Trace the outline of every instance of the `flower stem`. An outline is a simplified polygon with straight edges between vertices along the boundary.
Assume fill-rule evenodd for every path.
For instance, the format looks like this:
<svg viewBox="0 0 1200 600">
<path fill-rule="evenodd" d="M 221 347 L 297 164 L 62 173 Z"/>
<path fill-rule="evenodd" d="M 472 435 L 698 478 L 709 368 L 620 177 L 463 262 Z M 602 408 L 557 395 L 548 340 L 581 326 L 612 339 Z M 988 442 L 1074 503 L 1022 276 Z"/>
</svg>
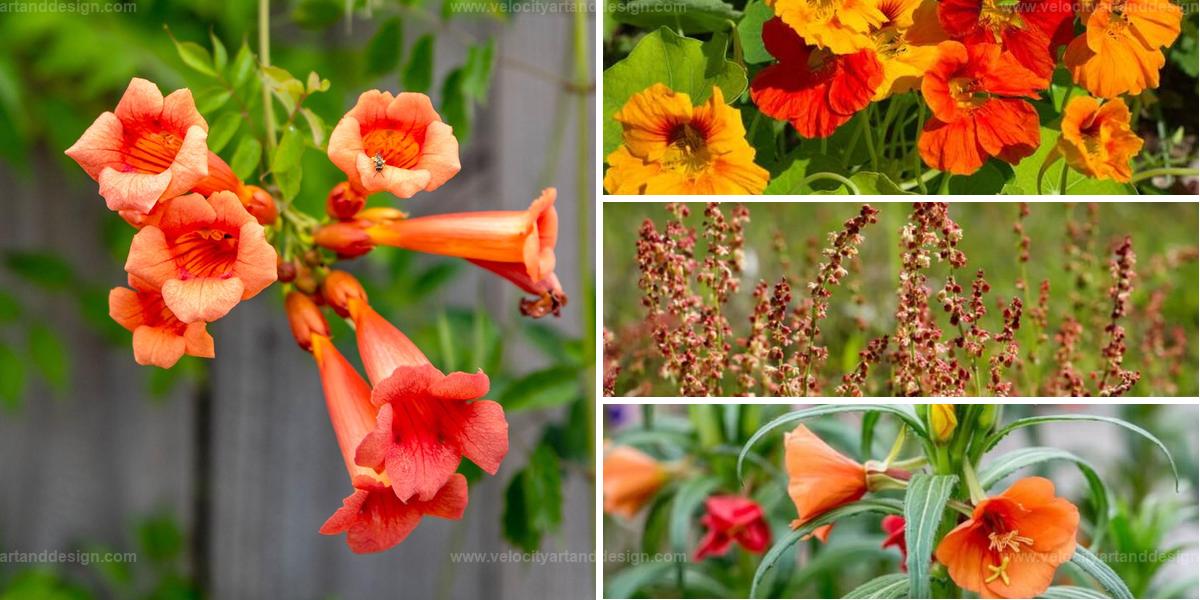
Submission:
<svg viewBox="0 0 1200 600">
<path fill-rule="evenodd" d="M 1168 175 L 1186 177 L 1200 177 L 1200 170 L 1193 168 L 1183 168 L 1175 167 L 1173 168 L 1158 168 L 1140 172 L 1133 175 L 1131 179 L 1131 183 L 1136 183 L 1148 179 L 1160 176 Z"/>
<path fill-rule="evenodd" d="M 873 170 L 879 171 L 879 164 L 878 153 L 876 148 L 874 139 L 870 130 L 869 115 L 869 106 L 868 109 L 861 112 L 859 120 L 870 158 Z"/>
<path fill-rule="evenodd" d="M 589 250 L 593 232 L 595 207 L 592 179 L 592 147 L 589 134 L 593 127 L 593 118 L 589 110 L 592 85 L 588 51 L 591 29 L 588 24 L 587 0 L 576 0 L 572 24 L 572 33 L 575 87 L 572 91 L 576 96 L 576 201 L 577 205 L 578 275 L 583 296 L 580 301 L 583 344 L 583 372 L 582 383 L 587 425 L 585 429 L 586 447 L 594 452 L 596 431 L 595 408 L 596 403 L 595 360 L 597 343 L 595 321 L 594 267 Z"/>
<path fill-rule="evenodd" d="M 259 0 L 258 5 L 259 35 L 258 34 L 259 56 L 261 68 L 270 67 L 270 38 L 269 34 L 270 22 L 269 0 Z M 268 151 L 264 157 L 268 165 L 276 147 L 276 128 L 270 91 L 268 87 L 263 84 L 262 88 L 264 121 L 266 136 L 266 147 Z"/>
</svg>

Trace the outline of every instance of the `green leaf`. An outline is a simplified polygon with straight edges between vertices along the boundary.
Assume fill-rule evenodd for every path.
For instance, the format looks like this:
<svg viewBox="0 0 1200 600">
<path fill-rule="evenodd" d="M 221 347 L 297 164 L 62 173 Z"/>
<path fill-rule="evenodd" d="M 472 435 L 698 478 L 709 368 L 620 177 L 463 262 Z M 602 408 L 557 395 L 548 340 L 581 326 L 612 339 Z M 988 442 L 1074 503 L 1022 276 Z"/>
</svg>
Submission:
<svg viewBox="0 0 1200 600">
<path fill-rule="evenodd" d="M 827 404 L 799 410 L 788 413 L 774 419 L 757 430 L 747 441 L 743 446 L 738 458 L 737 469 L 739 480 L 742 476 L 742 466 L 746 456 L 758 441 L 778 428 L 815 417 L 846 412 L 855 412 L 876 411 L 893 415 L 902 420 L 910 429 L 927 443 L 927 436 L 924 425 L 908 406 L 900 405 L 870 404 L 841 405 L 833 404 Z"/>
<path fill-rule="evenodd" d="M 69 355 L 65 346 L 54 331 L 43 324 L 36 324 L 30 328 L 28 335 L 28 352 L 33 363 L 44 380 L 55 390 L 62 392 L 67 389 L 69 380 Z"/>
<path fill-rule="evenodd" d="M 230 80 L 232 85 L 236 88 L 240 87 L 247 82 L 254 71 L 255 63 L 255 56 L 244 41 L 236 55 L 230 70 Z"/>
<path fill-rule="evenodd" d="M 536 409 L 543 409 L 565 405 L 580 395 L 579 369 L 573 366 L 558 366 L 530 373 L 508 386 L 498 400 L 508 412 Z"/>
<path fill-rule="evenodd" d="M 529 462 L 511 481 L 506 492 L 503 519 L 503 528 L 506 539 L 526 552 L 536 551 L 540 547 L 542 537 L 560 526 L 562 518 L 562 485 L 558 457 L 548 445 L 540 444 L 530 457 Z"/>
<path fill-rule="evenodd" d="M 50 252 L 28 251 L 11 251 L 4 255 L 4 263 L 11 272 L 28 282 L 48 291 L 70 291 L 76 284 L 77 278 L 73 268 L 61 257 Z"/>
<path fill-rule="evenodd" d="M 154 562 L 160 564 L 168 563 L 180 555 L 183 548 L 183 535 L 173 517 L 166 515 L 149 518 L 140 523 L 137 528 L 138 538 L 142 552 Z"/>
<path fill-rule="evenodd" d="M 1093 415 L 1067 414 L 1069 415 L 1055 415 L 1028 417 L 1013 421 L 987 438 L 984 447 L 984 452 L 988 451 L 1007 435 L 1020 428 L 1047 423 L 1062 422 L 1082 422 L 1090 421 L 1107 423 L 1125 428 L 1149 440 L 1159 448 L 1168 460 L 1174 476 L 1177 490 L 1179 485 L 1179 478 L 1175 463 L 1169 450 L 1158 438 L 1141 427 L 1120 419 Z"/>
<path fill-rule="evenodd" d="M 232 97 L 232 90 L 220 87 L 214 86 L 198 90 L 194 95 L 197 110 L 203 114 L 211 114 L 218 110 L 228 102 Z"/>
<path fill-rule="evenodd" d="M 912 596 L 919 598 L 931 597 L 930 574 L 930 557 L 933 553 L 934 538 L 943 517 L 945 506 L 958 479 L 956 475 L 931 475 L 919 473 L 912 477 L 906 492 L 904 504 L 905 536 L 908 552 L 907 565 L 909 581 L 909 589 Z"/>
<path fill-rule="evenodd" d="M 1067 178 L 1067 193 L 1072 194 L 1103 195 L 1115 195 L 1136 194 L 1137 190 L 1131 185 L 1118 183 L 1110 180 L 1099 180 L 1088 177 L 1070 168 L 1065 161 L 1060 160 L 1046 171 L 1045 177 L 1041 184 L 1041 194 L 1057 194 L 1063 169 L 1070 169 Z M 1024 159 L 1013 168 L 1014 175 L 1012 185 L 1020 188 L 1028 194 L 1038 194 L 1038 174 L 1046 158 L 1055 148 L 1059 135 L 1057 130 L 1042 126 L 1040 146 L 1034 154 Z"/>
<path fill-rule="evenodd" d="M 214 32 L 210 30 L 210 38 L 213 49 L 213 62 L 216 72 L 220 72 L 224 70 L 228 60 L 228 56 L 226 48 L 217 37 Z"/>
<path fill-rule="evenodd" d="M 325 140 L 325 126 L 323 120 L 311 110 L 307 108 L 302 108 L 300 113 L 304 118 L 309 127 L 312 137 L 313 145 L 317 147 L 323 147 Z M 323 80 L 326 82 L 329 80 Z"/>
<path fill-rule="evenodd" d="M 604 597 L 609 598 L 634 598 L 645 588 L 659 582 L 666 583 L 674 570 L 674 564 L 667 562 L 647 562 L 622 569 L 606 583 Z"/>
<path fill-rule="evenodd" d="M 806 180 L 810 159 L 798 157 L 789 163 L 783 171 L 771 179 L 765 189 L 763 194 L 774 195 L 788 195 L 807 194 L 811 193 L 811 188 L 807 185 Z"/>
<path fill-rule="evenodd" d="M 241 114 L 234 112 L 227 112 L 215 121 L 209 130 L 207 142 L 209 150 L 215 153 L 219 153 L 229 142 L 237 131 L 242 122 L 242 118 Z"/>
<path fill-rule="evenodd" d="M 430 33 L 420 37 L 412 46 L 408 61 L 403 70 L 401 79 L 405 91 L 426 93 L 432 84 L 433 76 L 434 38 Z"/>
<path fill-rule="evenodd" d="M 648 555 L 652 555 L 662 552 L 666 538 L 674 493 L 674 487 L 668 487 L 658 493 L 646 511 L 646 518 L 642 527 L 641 550 Z"/>
<path fill-rule="evenodd" d="M 812 519 L 795 529 L 779 540 L 764 554 L 753 577 L 750 598 L 757 598 L 759 587 L 768 573 L 785 553 L 789 549 L 799 541 L 812 534 L 817 528 L 855 515 L 869 512 L 901 515 L 905 509 L 902 503 L 894 499 L 873 498 L 863 500 L 834 509 Z"/>
<path fill-rule="evenodd" d="M 258 169 L 260 158 L 261 160 L 262 148 L 261 143 L 252 137 L 245 137 L 239 143 L 230 162 L 231 169 L 243 180 L 250 179 L 251 175 Z"/>
<path fill-rule="evenodd" d="M 861 585 L 847 594 L 844 598 L 851 599 L 893 599 L 909 597 L 909 581 L 907 576 L 903 574 L 889 574 L 880 576 Z"/>
<path fill-rule="evenodd" d="M 1096 556 L 1081 546 L 1077 546 L 1075 553 L 1072 557 L 1070 562 L 1095 579 L 1104 589 L 1108 591 L 1112 598 L 1127 599 L 1134 597 L 1122 579 L 1105 563 Z"/>
<path fill-rule="evenodd" d="M 443 81 L 442 92 L 442 112 L 446 123 L 450 125 L 461 144 L 465 145 L 470 134 L 473 115 L 473 106 L 466 96 L 463 84 L 466 75 L 463 68 L 458 68 L 450 72 Z"/>
<path fill-rule="evenodd" d="M 0 342 L 0 406 L 9 411 L 16 411 L 21 407 L 23 394 L 25 386 L 25 368 L 19 356 L 7 346 Z"/>
<path fill-rule="evenodd" d="M 494 60 L 494 44 L 492 39 L 488 38 L 486 42 L 469 47 L 466 61 L 464 65 L 463 89 L 466 96 L 478 103 L 485 102 L 489 88 Z"/>
<path fill-rule="evenodd" d="M 301 27 L 314 30 L 327 28 L 341 19 L 344 12 L 343 3 L 339 0 L 300 0 L 292 11 L 291 16 L 292 20 Z"/>
<path fill-rule="evenodd" d="M 213 67 L 213 59 L 208 50 L 193 42 L 184 41 L 180 41 L 172 37 L 174 43 L 178 54 L 184 63 L 195 71 L 211 77 L 216 77 L 216 72 Z"/>
<path fill-rule="evenodd" d="M 693 478 L 682 484 L 675 496 L 671 509 L 668 527 L 668 538 L 671 551 L 678 554 L 689 556 L 689 532 L 693 530 L 695 523 L 694 517 L 710 494 L 718 488 L 720 481 L 717 477 L 708 476 Z M 682 578 L 682 571 L 677 573 Z M 681 568 L 683 563 L 678 563 Z"/>
<path fill-rule="evenodd" d="M 1100 592 L 1087 588 L 1075 586 L 1051 586 L 1038 598 L 1055 599 L 1103 599 L 1109 597 Z"/>
<path fill-rule="evenodd" d="M 403 44 L 403 31 L 400 19 L 396 16 L 384 22 L 378 29 L 366 48 L 365 54 L 367 74 L 377 76 L 390 72 L 398 65 L 401 57 Z"/>
<path fill-rule="evenodd" d="M 1096 515 L 1096 521 L 1093 528 L 1092 548 L 1099 548 L 1106 532 L 1109 515 L 1109 500 L 1106 486 L 1091 464 L 1070 452 L 1061 449 L 1049 447 L 1030 447 L 1013 451 L 994 459 L 985 467 L 980 470 L 979 476 L 980 484 L 985 491 L 1013 472 L 1037 464 L 1054 460 L 1065 460 L 1075 463 L 1087 481 Z"/>
<path fill-rule="evenodd" d="M 0 323 L 7 323 L 16 320 L 21 314 L 22 310 L 20 305 L 12 295 L 0 290 Z"/>
<path fill-rule="evenodd" d="M 311 70 L 305 82 L 305 93 L 310 95 L 315 93 L 328 91 L 331 86 L 331 82 L 327 79 L 322 78 L 314 71 Z"/>
<path fill-rule="evenodd" d="M 644 36 L 626 58 L 604 71 L 603 88 L 604 154 L 609 154 L 621 144 L 621 125 L 611 117 L 626 104 L 630 97 L 658 83 L 662 83 L 676 92 L 688 94 L 692 103 L 698 105 L 710 96 L 714 86 L 721 88 L 725 101 L 729 102 L 741 95 L 747 84 L 745 68 L 721 57 L 715 65 L 709 65 L 699 40 L 682 37 L 665 27 Z"/>
<path fill-rule="evenodd" d="M 766 50 L 762 37 L 762 30 L 764 23 L 774 17 L 774 10 L 762 0 L 753 0 L 746 5 L 743 17 L 737 26 L 737 30 L 743 53 L 743 59 L 746 63 L 755 64 L 772 62 L 773 56 Z"/>
<path fill-rule="evenodd" d="M 650 30 L 660 27 L 667 27 L 686 34 L 715 32 L 730 29 L 731 25 L 741 17 L 741 13 L 722 0 L 630 0 L 620 4 L 614 14 L 615 21 L 635 26 L 644 30 Z"/>
<path fill-rule="evenodd" d="M 304 149 L 304 138 L 297 128 L 289 126 L 284 132 L 282 138 L 271 159 L 270 167 L 273 172 L 289 171 L 300 166 L 300 162 Z"/>
</svg>

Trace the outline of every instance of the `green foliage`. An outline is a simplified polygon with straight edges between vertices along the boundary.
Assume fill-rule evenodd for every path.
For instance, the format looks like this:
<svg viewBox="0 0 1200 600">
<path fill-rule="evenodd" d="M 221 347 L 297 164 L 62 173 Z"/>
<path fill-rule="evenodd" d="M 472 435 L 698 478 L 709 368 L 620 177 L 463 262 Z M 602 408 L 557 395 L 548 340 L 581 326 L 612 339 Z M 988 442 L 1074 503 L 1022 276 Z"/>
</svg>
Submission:
<svg viewBox="0 0 1200 600">
<path fill-rule="evenodd" d="M 616 21 L 650 30 L 662 27 L 670 28 L 685 34 L 712 32 L 729 29 L 732 23 L 741 17 L 741 13 L 728 3 L 721 0 L 623 0 L 615 14 Z"/>
<path fill-rule="evenodd" d="M 433 78 L 433 64 L 435 39 L 432 35 L 426 34 L 418 39 L 414 44 L 408 60 L 403 70 L 402 79 L 403 88 L 408 91 L 419 92 L 427 92 L 432 84 Z"/>
<path fill-rule="evenodd" d="M 949 499 L 958 479 L 956 475 L 937 475 L 915 474 L 909 482 L 904 501 L 905 538 L 908 549 L 907 565 L 909 580 L 909 592 L 914 597 L 921 598 L 931 596 L 929 559 L 935 546 L 935 536 L 942 521 L 946 503 Z"/>
<path fill-rule="evenodd" d="M 544 444 L 538 446 L 530 457 L 527 466 L 516 474 L 506 489 L 504 511 L 502 520 L 504 536 L 514 545 L 527 552 L 533 552 L 539 548 L 545 535 L 557 529 L 562 520 L 562 485 L 559 458 L 551 447 Z"/>
</svg>

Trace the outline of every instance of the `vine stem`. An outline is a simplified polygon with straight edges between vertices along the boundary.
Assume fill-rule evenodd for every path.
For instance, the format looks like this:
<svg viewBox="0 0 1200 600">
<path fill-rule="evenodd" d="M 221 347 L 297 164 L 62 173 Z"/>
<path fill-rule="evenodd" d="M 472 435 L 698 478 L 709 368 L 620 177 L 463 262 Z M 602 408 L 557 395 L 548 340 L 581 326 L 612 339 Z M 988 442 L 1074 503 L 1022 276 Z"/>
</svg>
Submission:
<svg viewBox="0 0 1200 600">
<path fill-rule="evenodd" d="M 263 68 L 270 66 L 270 19 L 269 0 L 259 0 L 258 5 L 259 34 L 258 39 L 260 64 Z M 262 85 L 264 123 L 266 131 L 266 146 L 268 150 L 268 157 L 273 154 L 276 144 L 276 128 L 269 86 Z"/>
<path fill-rule="evenodd" d="M 586 421 L 585 436 L 588 448 L 594 452 L 596 439 L 596 395 L 595 358 L 597 351 L 594 301 L 589 302 L 587 298 L 595 296 L 585 291 L 594 286 L 594 268 L 587 241 L 592 239 L 595 205 L 592 199 L 594 189 L 591 174 L 595 173 L 591 157 L 592 146 L 587 133 L 594 125 L 589 109 L 589 91 L 591 87 L 592 70 L 589 62 L 588 43 L 592 29 L 588 24 L 587 0 L 576 0 L 572 24 L 572 45 L 574 56 L 574 76 L 576 85 L 572 91 L 576 96 L 576 171 L 576 193 L 578 233 L 578 273 L 584 297 L 580 302 L 584 356 L 583 383 Z"/>
<path fill-rule="evenodd" d="M 1160 168 L 1134 173 L 1130 183 L 1134 183 L 1159 176 L 1168 175 L 1187 177 L 1196 177 L 1200 176 L 1200 170 L 1192 168 L 1179 168 L 1174 167 L 1170 168 Z"/>
</svg>

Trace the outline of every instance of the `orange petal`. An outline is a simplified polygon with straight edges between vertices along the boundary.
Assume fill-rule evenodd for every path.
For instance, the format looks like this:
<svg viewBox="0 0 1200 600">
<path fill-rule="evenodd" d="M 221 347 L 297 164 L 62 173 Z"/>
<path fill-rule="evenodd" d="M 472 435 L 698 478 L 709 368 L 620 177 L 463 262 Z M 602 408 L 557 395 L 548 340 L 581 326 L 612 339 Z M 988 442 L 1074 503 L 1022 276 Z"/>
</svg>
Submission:
<svg viewBox="0 0 1200 600">
<path fill-rule="evenodd" d="M 226 315 L 242 298 L 244 287 L 240 278 L 221 279 L 205 277 L 198 277 L 186 280 L 172 279 L 165 282 L 162 287 L 163 299 L 169 309 L 184 323 L 191 323 L 199 321 L 212 322 Z"/>
</svg>

